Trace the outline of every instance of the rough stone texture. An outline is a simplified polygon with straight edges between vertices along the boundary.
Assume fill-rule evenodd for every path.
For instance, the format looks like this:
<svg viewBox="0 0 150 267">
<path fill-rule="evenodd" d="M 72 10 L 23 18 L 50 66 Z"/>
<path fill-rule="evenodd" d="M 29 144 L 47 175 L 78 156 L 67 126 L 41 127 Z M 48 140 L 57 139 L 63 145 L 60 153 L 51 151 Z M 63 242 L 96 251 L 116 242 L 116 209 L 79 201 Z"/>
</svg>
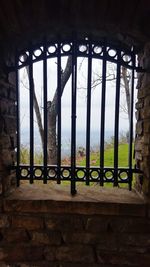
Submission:
<svg viewBox="0 0 150 267">
<path fill-rule="evenodd" d="M 35 186 L 30 195 L 30 199 L 25 200 L 26 190 L 29 190 L 30 186 L 24 186 L 10 196 L 1 200 L 2 206 L 0 217 L 0 266 L 6 267 L 90 267 L 128 267 L 132 266 L 141 267 L 149 267 L 150 255 L 149 256 L 150 242 L 150 205 L 145 204 L 145 200 L 141 198 L 135 193 L 131 192 L 130 202 L 128 197 L 129 191 L 118 189 L 118 194 L 114 194 L 112 189 L 107 190 L 108 196 L 106 201 L 105 196 L 106 190 L 99 188 L 99 195 L 89 202 L 88 200 L 92 198 L 92 190 L 89 189 L 87 195 L 84 194 L 84 201 L 82 198 L 82 191 L 70 201 L 69 190 L 62 192 L 63 200 L 56 199 L 58 194 L 57 187 L 53 189 L 53 195 L 50 190 Z M 37 192 L 41 200 L 36 199 Z M 49 200 L 47 195 L 49 190 Z M 97 192 L 95 190 L 95 197 Z"/>
<path fill-rule="evenodd" d="M 12 171 L 10 171 L 10 166 L 14 165 L 14 164 L 16 160 L 15 158 L 15 154 L 14 150 L 16 146 L 16 113 L 15 115 L 16 110 L 15 101 L 16 97 L 16 93 L 15 84 L 10 82 L 8 77 L 8 73 L 6 72 L 6 68 L 5 63 L 1 63 L 0 68 L 0 126 L 0 180 L 0 184 L 1 182 L 0 191 L 0 195 L 8 194 L 15 186 L 16 182 L 15 173 Z M 11 77 L 16 75 L 14 73 Z"/>
<path fill-rule="evenodd" d="M 136 108 L 138 113 L 137 116 L 136 132 L 135 149 L 135 158 L 137 166 L 137 167 L 143 171 L 143 172 L 142 176 L 141 174 L 136 175 L 136 187 L 138 191 L 146 196 L 149 196 L 150 192 L 150 166 L 149 162 L 150 148 L 150 43 L 147 43 L 144 49 L 144 53 L 140 55 L 139 62 L 140 66 L 146 71 L 137 77 L 139 78 L 138 82 L 138 101 L 136 104 Z"/>
</svg>

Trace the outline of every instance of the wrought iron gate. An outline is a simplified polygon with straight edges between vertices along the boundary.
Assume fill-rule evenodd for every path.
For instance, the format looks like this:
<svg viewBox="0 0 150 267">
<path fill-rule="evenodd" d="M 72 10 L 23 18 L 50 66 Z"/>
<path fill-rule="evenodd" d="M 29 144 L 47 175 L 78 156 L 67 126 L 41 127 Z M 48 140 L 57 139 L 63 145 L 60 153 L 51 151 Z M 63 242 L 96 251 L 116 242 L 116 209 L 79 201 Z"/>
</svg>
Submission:
<svg viewBox="0 0 150 267">
<path fill-rule="evenodd" d="M 136 58 L 133 48 L 122 47 L 102 41 L 95 42 L 88 38 L 81 40 L 60 40 L 49 42 L 45 39 L 40 45 L 31 45 L 23 51 L 16 52 L 16 65 L 17 97 L 17 158 L 16 169 L 18 186 L 21 180 L 29 180 L 31 184 L 36 180 L 43 180 L 44 184 L 51 180 L 60 183 L 63 181 L 67 181 L 71 183 L 71 193 L 76 194 L 76 182 L 84 182 L 87 186 L 92 183 L 96 183 L 102 186 L 106 183 L 112 183 L 115 187 L 122 183 L 128 184 L 131 191 L 133 173 L 139 171 L 133 167 L 133 149 L 132 145 L 133 141 L 133 116 L 134 94 L 134 78 L 136 67 Z M 76 143 L 77 91 L 77 74 L 78 76 L 77 60 L 81 57 L 87 59 L 87 77 L 86 116 L 86 129 L 85 166 L 78 166 L 76 159 L 76 151 L 77 147 Z M 118 162 L 119 125 L 120 88 L 121 78 L 121 66 L 131 71 L 130 111 L 129 119 L 130 123 L 129 130 L 129 136 L 128 167 L 119 167 Z M 71 145 L 70 162 L 67 166 L 62 164 L 61 155 L 61 150 L 62 110 L 61 100 L 62 94 L 61 90 L 62 62 L 63 57 L 71 57 L 71 72 Z M 91 105 L 92 83 L 92 68 L 94 59 L 101 60 L 102 68 L 102 78 L 100 87 L 101 93 L 100 117 L 98 124 L 100 124 L 99 145 L 99 153 L 100 155 L 99 166 L 91 166 L 90 161 L 90 145 L 91 123 Z M 112 62 L 116 66 L 115 89 L 115 110 L 114 133 L 114 160 L 112 168 L 104 166 L 105 117 L 106 101 L 106 85 L 107 75 L 106 70 L 108 62 Z M 56 93 L 57 99 L 57 163 L 54 165 L 48 165 L 48 149 L 47 145 L 48 141 L 48 89 L 48 78 L 47 63 L 50 58 L 56 58 L 57 78 L 57 89 Z M 34 81 L 33 66 L 38 61 L 42 62 L 43 96 L 43 108 L 44 112 L 43 119 L 44 128 L 43 159 L 43 164 L 38 165 L 34 163 Z M 22 164 L 20 157 L 21 150 L 20 133 L 20 109 L 23 99 L 20 98 L 19 70 L 26 66 L 28 66 L 29 82 L 29 105 L 28 107 L 30 115 L 29 130 L 30 141 L 29 148 L 30 152 L 28 165 Z"/>
</svg>

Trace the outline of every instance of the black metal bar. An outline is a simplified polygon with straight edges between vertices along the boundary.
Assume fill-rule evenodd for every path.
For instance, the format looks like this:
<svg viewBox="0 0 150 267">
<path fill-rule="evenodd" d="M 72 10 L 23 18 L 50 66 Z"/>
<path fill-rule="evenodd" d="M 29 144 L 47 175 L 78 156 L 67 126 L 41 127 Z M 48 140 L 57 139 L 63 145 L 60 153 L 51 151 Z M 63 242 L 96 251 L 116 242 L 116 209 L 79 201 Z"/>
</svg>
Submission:
<svg viewBox="0 0 150 267">
<path fill-rule="evenodd" d="M 32 47 L 29 52 L 29 95 L 30 111 L 30 183 L 33 183 L 33 174 L 34 156 L 34 114 L 33 110 L 34 100 L 33 101 L 34 93 L 34 85 L 33 74 L 33 70 L 32 53 Z"/>
<path fill-rule="evenodd" d="M 86 127 L 86 185 L 89 185 L 90 174 L 89 170 L 90 166 L 90 132 L 91 114 L 91 91 L 92 73 L 92 44 L 90 41 L 89 46 L 89 50 L 88 65 L 88 69 L 87 86 L 87 110 Z"/>
<path fill-rule="evenodd" d="M 72 95 L 71 99 L 72 103 L 71 118 L 71 194 L 74 195 L 76 194 L 76 183 L 75 179 L 76 179 L 75 175 L 76 163 L 76 97 L 77 91 L 76 93 L 77 87 L 77 59 L 76 54 L 77 46 L 76 48 L 76 43 L 74 40 L 72 48 Z"/>
<path fill-rule="evenodd" d="M 116 88 L 115 111 L 115 121 L 114 138 L 114 186 L 118 186 L 118 152 L 119 134 L 119 114 L 120 96 L 120 73 L 121 75 L 120 66 L 121 56 L 121 52 L 122 51 L 118 50 L 118 61 L 117 66 L 116 83 Z"/>
<path fill-rule="evenodd" d="M 135 69 L 134 71 L 135 63 L 135 56 L 134 54 L 132 63 L 133 65 L 131 83 L 132 83 L 131 85 L 130 102 L 130 107 L 129 124 L 129 190 L 131 190 L 132 186 L 132 178 L 133 174 L 132 169 L 132 163 L 133 155 L 132 151 L 133 145 L 132 146 L 133 138 L 133 113 L 134 97 L 134 79 Z"/>
<path fill-rule="evenodd" d="M 102 75 L 102 87 L 101 104 L 101 123 L 100 140 L 100 185 L 103 186 L 104 166 L 104 145 L 105 127 L 105 107 L 106 89 L 106 57 L 106 46 L 104 46 L 103 49 L 103 58 Z"/>
<path fill-rule="evenodd" d="M 20 184 L 20 167 L 19 169 L 20 163 L 20 96 L 19 79 L 18 62 L 18 55 L 16 51 L 16 60 L 15 58 L 16 69 L 15 74 L 16 72 L 16 107 L 17 115 L 16 113 L 17 125 L 17 170 L 16 174 L 17 182 L 17 186 L 21 185 Z"/>
<path fill-rule="evenodd" d="M 47 118 L 47 50 L 46 41 L 44 38 L 43 53 L 44 51 L 43 68 L 43 79 L 44 95 L 44 140 L 43 149 L 43 153 L 44 159 L 43 157 L 44 169 L 44 177 L 43 181 L 45 185 L 47 182 L 47 156 L 48 158 L 47 149 L 47 133 L 48 135 L 47 130 L 48 132 L 47 121 L 48 121 Z"/>
<path fill-rule="evenodd" d="M 58 42 L 58 48 L 57 65 L 57 109 L 58 113 L 57 130 L 57 166 L 58 170 L 57 175 L 57 183 L 60 184 L 61 182 L 61 44 L 62 43 Z"/>
</svg>

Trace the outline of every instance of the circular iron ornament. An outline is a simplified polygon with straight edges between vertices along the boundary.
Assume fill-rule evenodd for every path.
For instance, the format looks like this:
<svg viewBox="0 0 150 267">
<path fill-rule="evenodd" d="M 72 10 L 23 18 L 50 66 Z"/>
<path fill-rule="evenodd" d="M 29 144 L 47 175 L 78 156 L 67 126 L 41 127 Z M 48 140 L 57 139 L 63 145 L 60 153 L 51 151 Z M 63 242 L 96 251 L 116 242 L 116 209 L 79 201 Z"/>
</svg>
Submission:
<svg viewBox="0 0 150 267">
<path fill-rule="evenodd" d="M 112 170 L 107 170 L 104 172 L 104 176 L 107 181 L 112 181 L 114 178 L 114 171 Z"/>
<path fill-rule="evenodd" d="M 27 168 L 23 167 L 22 169 L 21 167 L 20 174 L 22 178 L 28 178 L 29 176 L 29 168 Z"/>
<path fill-rule="evenodd" d="M 94 45 L 92 49 L 93 53 L 93 54 L 97 55 L 101 55 L 102 53 L 102 47 L 100 46 Z"/>
<path fill-rule="evenodd" d="M 62 44 L 62 52 L 67 53 L 67 52 L 71 52 L 72 48 L 72 44 L 70 43 L 65 43 L 67 44 Z"/>
<path fill-rule="evenodd" d="M 78 169 L 76 172 L 77 179 L 82 179 L 80 180 L 85 179 L 86 174 L 86 170 L 84 169 Z"/>
<path fill-rule="evenodd" d="M 55 168 L 56 169 L 49 168 L 48 171 L 48 177 L 54 179 L 57 177 L 57 169 Z"/>
<path fill-rule="evenodd" d="M 52 45 L 48 46 L 47 51 L 49 55 L 53 54 L 57 52 L 57 45 L 55 44 L 56 45 Z"/>
<path fill-rule="evenodd" d="M 132 59 L 131 55 L 130 55 L 123 53 L 122 56 L 122 60 L 126 63 L 128 64 L 131 63 Z"/>
<path fill-rule="evenodd" d="M 100 178 L 100 174 L 98 170 L 91 170 L 90 173 L 91 179 L 94 180 L 98 180 Z"/>
<path fill-rule="evenodd" d="M 41 47 L 33 51 L 33 54 L 35 58 L 37 58 L 41 56 L 43 52 L 43 48 Z"/>
<path fill-rule="evenodd" d="M 115 58 L 117 54 L 117 51 L 116 50 L 112 48 L 108 48 L 107 52 L 110 57 Z"/>
<path fill-rule="evenodd" d="M 128 180 L 128 171 L 123 170 L 122 172 L 120 169 L 118 176 L 121 181 L 125 181 Z"/>
<path fill-rule="evenodd" d="M 26 51 L 24 53 L 19 56 L 19 62 L 23 64 L 24 63 L 26 63 L 29 57 L 29 53 L 30 52 Z"/>
<path fill-rule="evenodd" d="M 85 54 L 87 54 L 88 50 L 88 45 L 86 44 L 83 44 L 79 45 L 79 52 Z"/>
<path fill-rule="evenodd" d="M 42 168 L 41 170 L 38 166 L 37 168 L 34 168 L 34 174 L 35 178 L 42 178 L 42 173 L 43 175 Z"/>
<path fill-rule="evenodd" d="M 63 168 L 61 172 L 62 174 L 62 178 L 65 179 L 69 179 L 70 177 L 70 170 L 66 168 Z"/>
</svg>

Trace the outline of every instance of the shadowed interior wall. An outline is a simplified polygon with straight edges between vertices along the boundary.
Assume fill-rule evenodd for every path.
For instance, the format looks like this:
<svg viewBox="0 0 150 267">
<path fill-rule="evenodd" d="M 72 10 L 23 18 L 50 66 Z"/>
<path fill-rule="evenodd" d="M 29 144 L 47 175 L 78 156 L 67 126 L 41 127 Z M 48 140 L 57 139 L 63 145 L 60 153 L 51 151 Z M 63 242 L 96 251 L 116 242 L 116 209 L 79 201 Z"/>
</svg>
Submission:
<svg viewBox="0 0 150 267">
<path fill-rule="evenodd" d="M 0 266 L 18 266 L 25 267 L 32 266 L 75 267 L 120 266 L 149 266 L 150 259 L 149 250 L 150 215 L 148 202 L 128 203 L 112 203 L 103 207 L 100 202 L 82 202 L 70 201 L 67 205 L 63 202 L 54 201 L 30 200 L 8 199 L 3 195 L 8 195 L 15 186 L 15 172 L 10 170 L 10 166 L 15 162 L 16 130 L 15 119 L 16 115 L 15 106 L 16 95 L 15 84 L 15 73 L 8 74 L 7 66 L 12 64 L 16 48 L 25 48 L 29 42 L 36 43 L 45 35 L 50 39 L 70 36 L 75 32 L 80 36 L 91 35 L 96 39 L 106 37 L 111 40 L 135 46 L 142 51 L 140 63 L 147 72 L 139 74 L 137 113 L 137 138 L 135 142 L 136 158 L 138 166 L 144 171 L 144 179 L 137 175 L 137 183 L 136 187 L 140 193 L 150 196 L 150 170 L 149 163 L 150 157 L 149 94 L 150 85 L 149 64 L 150 55 L 148 42 L 150 37 L 149 27 L 150 23 L 150 5 L 148 1 L 114 1 L 88 1 L 72 1 L 68 0 L 52 1 L 20 1 L 2 0 L 0 4 L 0 128 L 0 192 L 1 196 L 0 203 Z"/>
</svg>

